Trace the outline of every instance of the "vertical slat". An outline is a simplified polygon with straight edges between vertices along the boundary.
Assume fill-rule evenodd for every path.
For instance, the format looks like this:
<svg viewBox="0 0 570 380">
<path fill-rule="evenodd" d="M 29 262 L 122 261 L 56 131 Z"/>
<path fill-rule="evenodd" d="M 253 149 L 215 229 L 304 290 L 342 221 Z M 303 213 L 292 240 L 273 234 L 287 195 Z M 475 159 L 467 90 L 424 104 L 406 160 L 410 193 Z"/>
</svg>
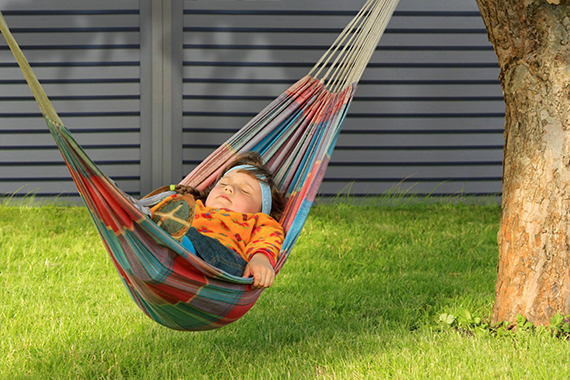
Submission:
<svg viewBox="0 0 570 380">
<path fill-rule="evenodd" d="M 141 118 L 140 122 L 141 132 L 141 172 L 140 195 L 147 194 L 151 191 L 156 180 L 153 180 L 153 162 L 154 154 L 153 127 L 154 125 L 152 117 L 153 105 L 153 58 L 152 29 L 153 25 L 150 21 L 152 17 L 151 1 L 139 0 L 140 14 L 141 21 L 140 25 L 141 45 L 141 82 L 140 86 L 141 92 Z"/>
<path fill-rule="evenodd" d="M 170 9 L 170 13 L 171 53 L 164 59 L 170 59 L 170 70 L 169 79 L 171 84 L 170 99 L 170 119 L 171 131 L 169 152 L 171 173 L 168 183 L 177 183 L 187 174 L 183 170 L 183 149 L 182 138 L 183 134 L 182 129 L 183 125 L 182 116 L 183 112 L 182 107 L 182 102 L 183 80 L 182 76 L 183 48 L 183 0 L 173 0 L 167 3 Z"/>
<path fill-rule="evenodd" d="M 161 0 L 153 0 L 149 2 L 141 1 L 141 13 L 151 21 L 142 29 L 147 35 L 148 47 L 143 45 L 142 55 L 145 62 L 143 91 L 145 91 L 143 112 L 144 136 L 149 141 L 144 143 L 148 150 L 143 150 L 143 158 L 148 172 L 144 175 L 150 177 L 141 182 L 141 196 L 165 184 L 176 183 L 183 177 L 182 168 L 182 112 L 181 108 L 182 100 L 182 80 L 181 75 L 182 57 L 182 0 L 167 1 Z"/>
<path fill-rule="evenodd" d="M 151 26 L 151 66 L 152 100 L 151 105 L 152 137 L 151 158 L 152 156 L 151 169 L 152 187 L 156 188 L 163 184 L 163 176 L 166 174 L 163 170 L 166 163 L 164 159 L 163 151 L 165 142 L 164 130 L 170 127 L 164 124 L 164 108 L 163 97 L 165 94 L 167 84 L 164 77 L 164 68 L 165 62 L 163 57 L 164 49 L 163 43 L 164 31 L 163 0 L 151 0 L 151 18 L 150 22 Z"/>
</svg>

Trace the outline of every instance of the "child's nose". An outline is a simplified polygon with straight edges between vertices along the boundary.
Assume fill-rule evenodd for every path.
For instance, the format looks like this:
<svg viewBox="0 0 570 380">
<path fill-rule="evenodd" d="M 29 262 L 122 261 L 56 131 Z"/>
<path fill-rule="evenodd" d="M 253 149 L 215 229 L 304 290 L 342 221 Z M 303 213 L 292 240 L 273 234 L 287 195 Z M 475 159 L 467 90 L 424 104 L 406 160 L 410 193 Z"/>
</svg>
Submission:
<svg viewBox="0 0 570 380">
<path fill-rule="evenodd" d="M 230 185 L 226 185 L 225 187 L 225 191 L 232 193 L 234 192 L 234 190 L 232 186 Z"/>
</svg>

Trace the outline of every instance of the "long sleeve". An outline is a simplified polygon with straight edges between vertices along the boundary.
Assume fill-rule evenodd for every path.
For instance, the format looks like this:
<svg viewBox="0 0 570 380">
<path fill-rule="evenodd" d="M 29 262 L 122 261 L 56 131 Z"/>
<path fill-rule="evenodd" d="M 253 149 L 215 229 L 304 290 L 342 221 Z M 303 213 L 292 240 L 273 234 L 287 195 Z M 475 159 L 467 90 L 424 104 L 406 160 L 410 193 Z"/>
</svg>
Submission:
<svg viewBox="0 0 570 380">
<path fill-rule="evenodd" d="M 284 232 L 282 227 L 273 219 L 261 214 L 257 225 L 252 232 L 250 243 L 246 245 L 246 249 L 243 256 L 247 262 L 251 260 L 252 256 L 259 253 L 266 255 L 269 259 L 272 266 L 275 266 L 284 238 Z"/>
</svg>

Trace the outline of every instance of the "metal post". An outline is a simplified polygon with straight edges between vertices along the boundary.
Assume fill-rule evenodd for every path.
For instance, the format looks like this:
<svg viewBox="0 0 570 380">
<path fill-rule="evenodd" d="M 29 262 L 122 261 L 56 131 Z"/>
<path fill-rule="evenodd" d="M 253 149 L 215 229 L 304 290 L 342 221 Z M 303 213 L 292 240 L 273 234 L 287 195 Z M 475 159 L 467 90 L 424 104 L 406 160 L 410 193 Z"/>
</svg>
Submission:
<svg viewBox="0 0 570 380">
<path fill-rule="evenodd" d="M 140 0 L 141 49 L 141 196 L 161 186 L 179 182 L 183 176 L 182 169 L 182 45 L 183 23 L 183 0 Z"/>
</svg>

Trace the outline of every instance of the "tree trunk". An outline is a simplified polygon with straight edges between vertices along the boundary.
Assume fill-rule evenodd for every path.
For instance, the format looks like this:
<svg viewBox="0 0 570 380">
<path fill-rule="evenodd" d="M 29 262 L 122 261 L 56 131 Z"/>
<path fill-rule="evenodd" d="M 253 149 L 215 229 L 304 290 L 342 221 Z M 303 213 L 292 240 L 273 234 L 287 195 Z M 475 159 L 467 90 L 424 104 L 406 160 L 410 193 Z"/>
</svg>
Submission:
<svg viewBox="0 0 570 380">
<path fill-rule="evenodd" d="M 544 0 L 477 0 L 490 40 L 494 46 L 501 70 L 500 77 L 506 106 L 501 223 L 498 235 L 499 251 L 498 274 L 492 322 L 514 321 L 517 314 L 521 314 L 536 325 L 547 325 L 555 313 L 570 314 L 570 131 L 570 10 L 563 0 L 560 5 L 553 5 Z M 554 4 L 561 0 L 551 0 Z"/>
</svg>

